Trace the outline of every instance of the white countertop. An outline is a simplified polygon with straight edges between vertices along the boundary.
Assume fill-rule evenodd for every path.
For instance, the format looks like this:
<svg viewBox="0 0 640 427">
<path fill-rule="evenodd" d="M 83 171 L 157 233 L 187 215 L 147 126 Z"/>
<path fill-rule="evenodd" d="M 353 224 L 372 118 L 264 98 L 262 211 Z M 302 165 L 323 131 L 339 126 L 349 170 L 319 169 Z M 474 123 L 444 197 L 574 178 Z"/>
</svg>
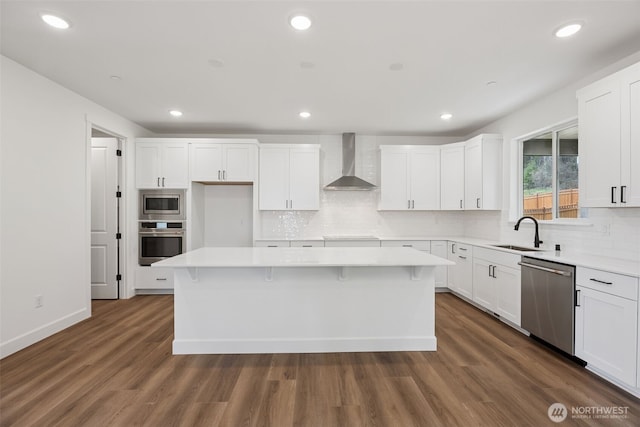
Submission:
<svg viewBox="0 0 640 427">
<path fill-rule="evenodd" d="M 353 267 L 386 266 L 430 266 L 453 265 L 453 262 L 410 248 L 393 247 L 389 248 L 367 247 L 329 248 L 325 247 L 309 248 L 288 247 L 276 248 L 252 247 L 209 247 L 195 250 L 152 264 L 153 267 L 191 268 L 214 267 Z"/>
<path fill-rule="evenodd" d="M 387 241 L 391 240 L 400 241 L 432 241 L 436 240 L 441 241 L 452 241 L 520 255 L 529 256 L 535 258 L 572 265 L 597 269 L 619 274 L 623 274 L 640 278 L 640 260 L 634 261 L 574 252 L 563 251 L 558 254 L 553 250 L 544 248 L 534 252 L 525 252 L 496 247 L 492 245 L 514 243 L 512 242 L 502 242 L 462 236 L 383 236 L 376 236 L 381 241 Z M 324 240 L 316 237 L 317 238 L 305 239 L 301 238 L 293 239 L 257 239 L 261 240 Z M 532 245 L 518 245 L 521 246 L 529 247 Z"/>
</svg>

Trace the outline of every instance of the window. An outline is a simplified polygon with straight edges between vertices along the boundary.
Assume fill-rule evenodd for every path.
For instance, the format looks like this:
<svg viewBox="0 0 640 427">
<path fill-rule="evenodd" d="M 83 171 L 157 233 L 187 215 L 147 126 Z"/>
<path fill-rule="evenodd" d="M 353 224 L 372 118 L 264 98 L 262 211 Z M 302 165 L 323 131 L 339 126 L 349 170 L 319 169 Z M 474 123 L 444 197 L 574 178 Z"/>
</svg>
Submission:
<svg viewBox="0 0 640 427">
<path fill-rule="evenodd" d="M 572 124 L 550 129 L 525 139 L 521 140 L 522 163 L 521 186 L 521 211 L 523 215 L 531 216 L 539 220 L 552 220 L 558 218 L 579 218 L 578 169 L 579 165 L 578 148 L 578 127 L 576 123 Z"/>
</svg>

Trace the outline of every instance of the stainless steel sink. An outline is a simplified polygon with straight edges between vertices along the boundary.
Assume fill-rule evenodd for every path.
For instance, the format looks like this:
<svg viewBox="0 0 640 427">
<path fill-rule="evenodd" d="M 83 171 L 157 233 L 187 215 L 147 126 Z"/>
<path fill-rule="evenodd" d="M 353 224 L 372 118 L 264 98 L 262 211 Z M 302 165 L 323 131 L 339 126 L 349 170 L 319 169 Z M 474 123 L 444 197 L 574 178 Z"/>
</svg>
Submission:
<svg viewBox="0 0 640 427">
<path fill-rule="evenodd" d="M 491 245 L 491 246 L 508 249 L 517 251 L 528 252 L 533 252 L 540 251 L 540 249 L 538 248 L 530 248 L 513 245 L 506 244 L 502 244 L 500 245 Z"/>
</svg>

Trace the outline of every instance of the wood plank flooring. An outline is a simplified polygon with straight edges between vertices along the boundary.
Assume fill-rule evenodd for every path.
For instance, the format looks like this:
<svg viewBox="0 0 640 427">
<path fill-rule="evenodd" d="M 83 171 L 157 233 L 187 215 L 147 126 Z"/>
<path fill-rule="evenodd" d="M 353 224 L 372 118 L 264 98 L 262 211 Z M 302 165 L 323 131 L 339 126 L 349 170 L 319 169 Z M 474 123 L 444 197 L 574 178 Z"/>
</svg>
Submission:
<svg viewBox="0 0 640 427">
<path fill-rule="evenodd" d="M 173 336 L 173 296 L 139 296 L 129 300 L 92 302 L 94 317 L 0 361 L 0 426 L 292 426 L 451 426 L 640 425 L 640 401 L 450 294 L 436 294 L 436 329 L 438 352 L 172 356 L 171 347 Z M 575 419 L 570 416 L 561 424 L 552 423 L 547 414 L 548 407 L 556 401 L 570 407 L 629 407 L 626 419 Z"/>
</svg>

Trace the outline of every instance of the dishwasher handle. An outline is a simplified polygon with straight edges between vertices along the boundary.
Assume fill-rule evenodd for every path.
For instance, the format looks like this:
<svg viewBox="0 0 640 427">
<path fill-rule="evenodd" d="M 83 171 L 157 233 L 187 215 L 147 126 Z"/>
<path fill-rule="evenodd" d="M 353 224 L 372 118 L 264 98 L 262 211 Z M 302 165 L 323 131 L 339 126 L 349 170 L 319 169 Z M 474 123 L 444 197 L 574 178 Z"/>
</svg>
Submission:
<svg viewBox="0 0 640 427">
<path fill-rule="evenodd" d="M 540 270 L 551 273 L 567 277 L 569 277 L 573 274 L 571 272 L 554 269 L 540 266 L 528 263 L 522 262 L 518 262 L 519 265 L 522 266 Z"/>
</svg>

